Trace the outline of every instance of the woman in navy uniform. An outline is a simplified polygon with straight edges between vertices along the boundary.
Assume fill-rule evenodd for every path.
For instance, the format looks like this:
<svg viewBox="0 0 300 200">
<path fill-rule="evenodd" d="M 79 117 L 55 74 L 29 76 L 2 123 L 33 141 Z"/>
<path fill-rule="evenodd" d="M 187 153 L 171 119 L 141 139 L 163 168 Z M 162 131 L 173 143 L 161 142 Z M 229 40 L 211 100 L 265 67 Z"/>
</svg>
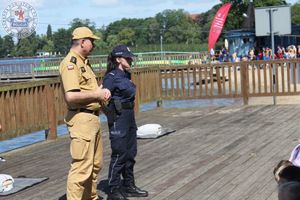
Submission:
<svg viewBox="0 0 300 200">
<path fill-rule="evenodd" d="M 148 196 L 148 192 L 139 188 L 135 184 L 134 173 L 135 157 L 137 153 L 137 144 L 136 133 L 137 129 L 134 112 L 134 103 L 136 91 L 136 88 L 134 84 L 131 80 L 131 75 L 129 71 L 134 55 L 126 45 L 117 45 L 112 51 L 108 58 L 107 70 L 103 82 L 103 86 L 111 91 L 111 98 L 107 107 L 109 112 L 107 112 L 109 131 L 112 151 L 109 169 L 108 182 L 109 188 L 108 199 L 111 200 L 116 199 L 121 200 L 128 199 L 125 197 L 144 197 Z M 123 177 L 123 185 L 121 185 L 121 173 Z"/>
</svg>

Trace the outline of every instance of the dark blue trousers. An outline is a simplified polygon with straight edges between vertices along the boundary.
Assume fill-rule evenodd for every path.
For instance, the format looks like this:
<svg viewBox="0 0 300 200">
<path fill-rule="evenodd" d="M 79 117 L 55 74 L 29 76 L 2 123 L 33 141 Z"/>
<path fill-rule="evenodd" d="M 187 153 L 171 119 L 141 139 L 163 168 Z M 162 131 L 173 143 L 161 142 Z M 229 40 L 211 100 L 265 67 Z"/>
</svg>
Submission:
<svg viewBox="0 0 300 200">
<path fill-rule="evenodd" d="M 121 178 L 121 173 L 123 177 L 124 185 L 134 184 L 134 173 L 135 157 L 137 153 L 137 143 L 136 134 L 137 128 L 135 120 L 134 111 L 133 109 L 123 109 L 120 115 L 119 115 L 114 123 L 109 125 L 109 130 L 111 146 L 112 151 L 111 155 L 111 159 L 109 168 L 108 183 L 109 187 L 116 187 L 120 186 Z"/>
</svg>

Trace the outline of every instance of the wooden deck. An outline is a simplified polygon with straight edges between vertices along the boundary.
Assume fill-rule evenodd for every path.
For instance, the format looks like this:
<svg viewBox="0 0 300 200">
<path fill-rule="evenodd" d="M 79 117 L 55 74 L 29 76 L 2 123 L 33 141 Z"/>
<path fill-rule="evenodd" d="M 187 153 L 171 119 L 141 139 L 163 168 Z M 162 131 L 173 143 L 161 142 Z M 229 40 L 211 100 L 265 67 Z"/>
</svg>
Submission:
<svg viewBox="0 0 300 200">
<path fill-rule="evenodd" d="M 272 171 L 275 164 L 282 159 L 288 159 L 291 150 L 297 144 L 300 133 L 300 105 L 281 105 L 279 106 L 246 106 L 208 107 L 185 109 L 161 109 L 140 113 L 137 118 L 138 125 L 149 123 L 158 123 L 164 126 L 176 129 L 175 133 L 156 139 L 138 141 L 138 153 L 135 171 L 137 185 L 149 191 L 149 197 L 143 199 L 162 199 L 203 200 L 277 200 L 276 184 L 273 178 Z M 32 200 L 41 200 L 64 199 L 66 180 L 70 162 L 69 151 L 69 140 L 67 136 L 54 141 L 44 142 L 1 155 L 5 157 L 8 162 L 0 163 L 0 172 L 10 174 L 15 177 L 19 176 L 36 177 L 50 177 L 47 181 L 18 193 L 1 199 Z M 100 195 L 106 199 L 105 192 L 110 150 L 107 130 L 103 134 L 105 148 L 104 167 L 100 174 L 99 187 Z"/>
</svg>

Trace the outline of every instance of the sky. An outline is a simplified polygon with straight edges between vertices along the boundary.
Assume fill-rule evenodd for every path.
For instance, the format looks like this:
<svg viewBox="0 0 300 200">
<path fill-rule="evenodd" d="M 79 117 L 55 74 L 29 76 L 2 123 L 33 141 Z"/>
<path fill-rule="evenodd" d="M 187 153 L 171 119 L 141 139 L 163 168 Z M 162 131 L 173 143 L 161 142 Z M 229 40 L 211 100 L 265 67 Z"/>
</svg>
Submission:
<svg viewBox="0 0 300 200">
<path fill-rule="evenodd" d="M 46 34 L 48 24 L 51 24 L 52 30 L 55 31 L 59 28 L 68 28 L 70 23 L 74 18 L 89 19 L 93 22 L 95 22 L 97 27 L 105 26 L 112 22 L 125 18 L 140 18 L 153 17 L 158 13 L 168 9 L 183 9 L 191 14 L 202 13 L 212 8 L 212 7 L 221 2 L 218 0 L 71 0 L 20 0 L 29 3 L 36 11 L 38 20 L 36 30 L 37 34 Z M 1 19 L 0 28 L 0 35 L 2 36 L 7 35 L 2 24 L 3 12 L 11 3 L 15 2 L 15 0 L 0 0 L 0 14 Z M 300 0 L 287 0 L 288 3 L 294 3 Z"/>
</svg>

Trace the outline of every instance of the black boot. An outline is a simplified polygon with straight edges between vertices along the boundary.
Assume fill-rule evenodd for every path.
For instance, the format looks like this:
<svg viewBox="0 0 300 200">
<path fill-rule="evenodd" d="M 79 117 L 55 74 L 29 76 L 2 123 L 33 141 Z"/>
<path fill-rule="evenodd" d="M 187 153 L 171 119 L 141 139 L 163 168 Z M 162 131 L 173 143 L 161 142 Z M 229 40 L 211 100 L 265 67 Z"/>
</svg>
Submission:
<svg viewBox="0 0 300 200">
<path fill-rule="evenodd" d="M 132 185 L 126 186 L 124 186 L 124 191 L 126 196 L 129 197 L 146 197 L 148 196 L 148 192 L 139 188 L 133 184 Z"/>
<path fill-rule="evenodd" d="M 128 200 L 122 192 L 120 188 L 118 187 L 113 187 L 115 188 L 111 188 L 108 195 L 107 200 Z"/>
</svg>

